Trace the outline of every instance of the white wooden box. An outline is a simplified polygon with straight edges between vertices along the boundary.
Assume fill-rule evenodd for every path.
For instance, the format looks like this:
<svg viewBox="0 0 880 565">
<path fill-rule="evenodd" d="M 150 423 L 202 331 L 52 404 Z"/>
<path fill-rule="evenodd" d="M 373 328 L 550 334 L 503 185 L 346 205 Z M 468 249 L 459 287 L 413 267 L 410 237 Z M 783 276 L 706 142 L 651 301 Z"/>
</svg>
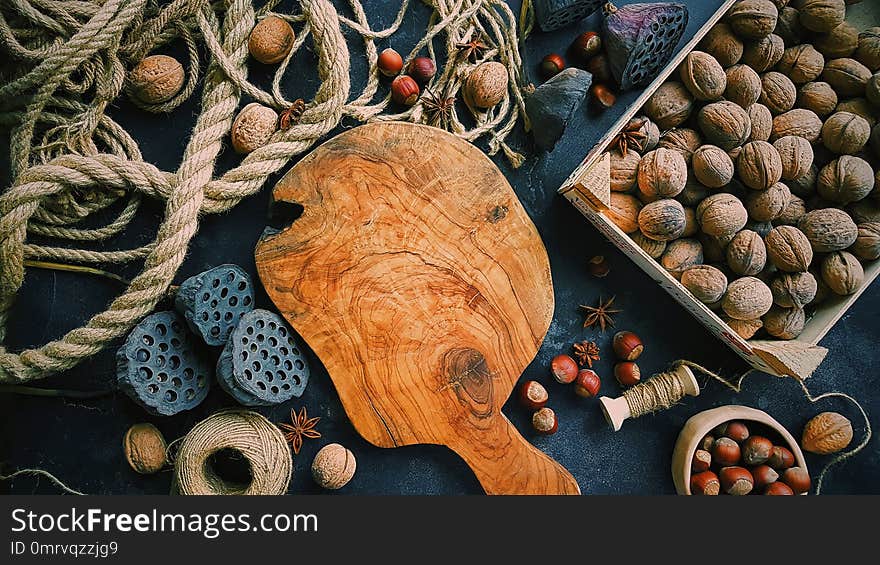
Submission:
<svg viewBox="0 0 880 565">
<path fill-rule="evenodd" d="M 588 154 L 559 190 L 593 225 L 649 275 L 716 336 L 756 369 L 778 376 L 792 376 L 803 379 L 811 375 L 826 356 L 828 350 L 817 344 L 880 273 L 880 260 L 865 264 L 865 282 L 857 293 L 849 296 L 829 298 L 808 321 L 802 334 L 795 340 L 788 341 L 768 340 L 744 340 L 684 287 L 605 216 L 610 200 L 610 159 L 606 151 L 612 140 L 639 111 L 650 96 L 675 70 L 687 54 L 694 49 L 701 39 L 736 0 L 727 0 L 687 44 Z M 871 0 L 847 7 L 847 20 L 860 29 L 880 25 L 880 3 Z"/>
</svg>

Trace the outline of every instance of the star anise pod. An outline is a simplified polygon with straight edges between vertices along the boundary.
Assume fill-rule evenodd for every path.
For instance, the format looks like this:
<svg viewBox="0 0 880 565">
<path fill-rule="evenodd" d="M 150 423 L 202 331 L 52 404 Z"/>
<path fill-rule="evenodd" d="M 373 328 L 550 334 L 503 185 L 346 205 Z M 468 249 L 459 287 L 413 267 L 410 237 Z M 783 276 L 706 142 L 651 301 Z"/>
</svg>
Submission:
<svg viewBox="0 0 880 565">
<path fill-rule="evenodd" d="M 600 361 L 599 348 L 595 342 L 585 340 L 581 342 L 573 344 L 574 355 L 577 361 L 580 366 L 587 366 L 591 369 L 594 361 Z"/>
<path fill-rule="evenodd" d="M 484 43 L 478 34 L 474 34 L 470 40 L 466 42 L 457 44 L 458 53 L 471 62 L 476 62 L 483 53 L 488 50 L 488 46 Z"/>
<path fill-rule="evenodd" d="M 647 134 L 642 131 L 642 127 L 647 123 L 647 118 L 642 117 L 632 119 L 616 137 L 612 140 L 611 145 L 616 146 L 621 155 L 626 156 L 628 149 L 631 148 L 641 150 L 643 146 L 641 142 L 647 138 Z"/>
<path fill-rule="evenodd" d="M 431 91 L 427 89 L 422 97 L 422 106 L 427 117 L 429 125 L 446 129 L 448 125 L 454 105 L 456 100 L 454 96 L 446 96 L 445 93 L 439 97 Z"/>
<path fill-rule="evenodd" d="M 302 115 L 306 109 L 306 105 L 303 99 L 297 99 L 292 103 L 290 107 L 281 114 L 279 121 L 279 125 L 280 129 L 285 130 L 289 128 L 291 124 L 295 123 Z"/>
<path fill-rule="evenodd" d="M 286 441 L 291 444 L 294 454 L 298 454 L 303 444 L 304 438 L 313 439 L 321 438 L 321 434 L 315 428 L 321 417 L 308 418 L 306 409 L 304 406 L 298 414 L 295 409 L 291 409 L 291 424 L 283 423 L 276 424 L 283 431 Z"/>
<path fill-rule="evenodd" d="M 600 330 L 604 333 L 607 327 L 613 327 L 614 324 L 612 315 L 622 311 L 611 308 L 616 297 L 612 297 L 606 301 L 601 297 L 596 307 L 592 306 L 580 305 L 579 308 L 587 313 L 583 326 L 585 328 L 599 326 Z"/>
</svg>

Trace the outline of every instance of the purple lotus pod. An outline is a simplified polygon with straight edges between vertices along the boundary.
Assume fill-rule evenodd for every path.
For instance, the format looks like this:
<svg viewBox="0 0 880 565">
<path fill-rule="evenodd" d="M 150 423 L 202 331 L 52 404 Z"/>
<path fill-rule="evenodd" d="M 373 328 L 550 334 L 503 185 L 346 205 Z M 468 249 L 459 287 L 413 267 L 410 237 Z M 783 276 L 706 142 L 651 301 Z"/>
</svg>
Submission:
<svg viewBox="0 0 880 565">
<path fill-rule="evenodd" d="M 536 19 L 541 29 L 546 32 L 567 26 L 590 15 L 596 11 L 606 0 L 533 0 Z"/>
<path fill-rule="evenodd" d="M 604 6 L 603 37 L 611 70 L 621 90 L 626 90 L 647 85 L 657 77 L 660 72 L 669 62 L 679 41 L 684 33 L 688 20 L 688 11 L 685 5 L 678 3 L 641 3 L 628 5 L 618 8 L 609 2 Z"/>
</svg>

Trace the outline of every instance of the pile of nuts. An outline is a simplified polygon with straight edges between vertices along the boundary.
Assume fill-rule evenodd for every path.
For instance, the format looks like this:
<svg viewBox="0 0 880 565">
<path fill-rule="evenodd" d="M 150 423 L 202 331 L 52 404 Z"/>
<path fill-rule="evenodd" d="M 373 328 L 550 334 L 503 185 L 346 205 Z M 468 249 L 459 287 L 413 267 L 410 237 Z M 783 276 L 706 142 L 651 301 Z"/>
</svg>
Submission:
<svg viewBox="0 0 880 565">
<path fill-rule="evenodd" d="M 692 457 L 690 485 L 691 495 L 711 495 L 726 494 L 738 496 L 753 494 L 776 495 L 790 495 L 806 493 L 810 488 L 810 477 L 805 468 L 796 466 L 794 454 L 785 446 L 777 445 L 765 436 L 752 434 L 745 422 L 731 421 L 719 425 L 700 441 Z"/>
<path fill-rule="evenodd" d="M 591 104 L 594 109 L 601 111 L 612 107 L 616 102 L 616 86 L 600 34 L 594 31 L 587 31 L 575 37 L 568 50 L 568 55 L 578 67 L 582 68 L 591 73 L 593 81 L 589 91 Z M 566 63 L 563 57 L 556 53 L 550 53 L 543 58 L 540 64 L 540 73 L 545 80 L 551 78 L 566 68 Z"/>
<path fill-rule="evenodd" d="M 611 151 L 611 206 L 605 215 L 692 293 L 718 314 L 744 340 L 763 332 L 776 339 L 795 339 L 803 330 L 810 311 L 832 295 L 846 296 L 858 292 L 865 279 L 863 263 L 880 257 L 880 97 L 880 27 L 860 32 L 845 21 L 845 0 L 794 1 L 738 0 L 665 84 L 661 85 L 619 137 L 630 141 Z"/>
</svg>

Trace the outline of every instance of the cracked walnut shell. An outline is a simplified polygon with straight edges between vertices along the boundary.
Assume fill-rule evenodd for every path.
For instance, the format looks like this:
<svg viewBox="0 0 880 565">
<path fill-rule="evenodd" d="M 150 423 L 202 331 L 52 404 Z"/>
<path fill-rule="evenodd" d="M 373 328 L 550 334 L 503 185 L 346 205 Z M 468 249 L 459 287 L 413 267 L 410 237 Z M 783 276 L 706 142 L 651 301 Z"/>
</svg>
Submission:
<svg viewBox="0 0 880 565">
<path fill-rule="evenodd" d="M 767 285 L 762 281 L 754 277 L 744 277 L 735 280 L 729 284 L 728 288 L 721 302 L 721 306 L 725 313 L 732 318 L 743 320 L 751 320 L 760 318 L 769 311 L 773 303 L 772 293 Z"/>
<path fill-rule="evenodd" d="M 782 271 L 789 272 L 801 272 L 808 270 L 813 258 L 813 250 L 807 237 L 800 229 L 792 226 L 778 226 L 770 231 L 765 238 L 768 256 L 772 264 Z"/>
<path fill-rule="evenodd" d="M 839 413 L 831 412 L 823 412 L 811 419 L 804 428 L 801 440 L 801 445 L 805 451 L 822 455 L 827 455 L 841 451 L 849 445 L 853 438 L 853 429 L 850 421 Z"/>
</svg>

